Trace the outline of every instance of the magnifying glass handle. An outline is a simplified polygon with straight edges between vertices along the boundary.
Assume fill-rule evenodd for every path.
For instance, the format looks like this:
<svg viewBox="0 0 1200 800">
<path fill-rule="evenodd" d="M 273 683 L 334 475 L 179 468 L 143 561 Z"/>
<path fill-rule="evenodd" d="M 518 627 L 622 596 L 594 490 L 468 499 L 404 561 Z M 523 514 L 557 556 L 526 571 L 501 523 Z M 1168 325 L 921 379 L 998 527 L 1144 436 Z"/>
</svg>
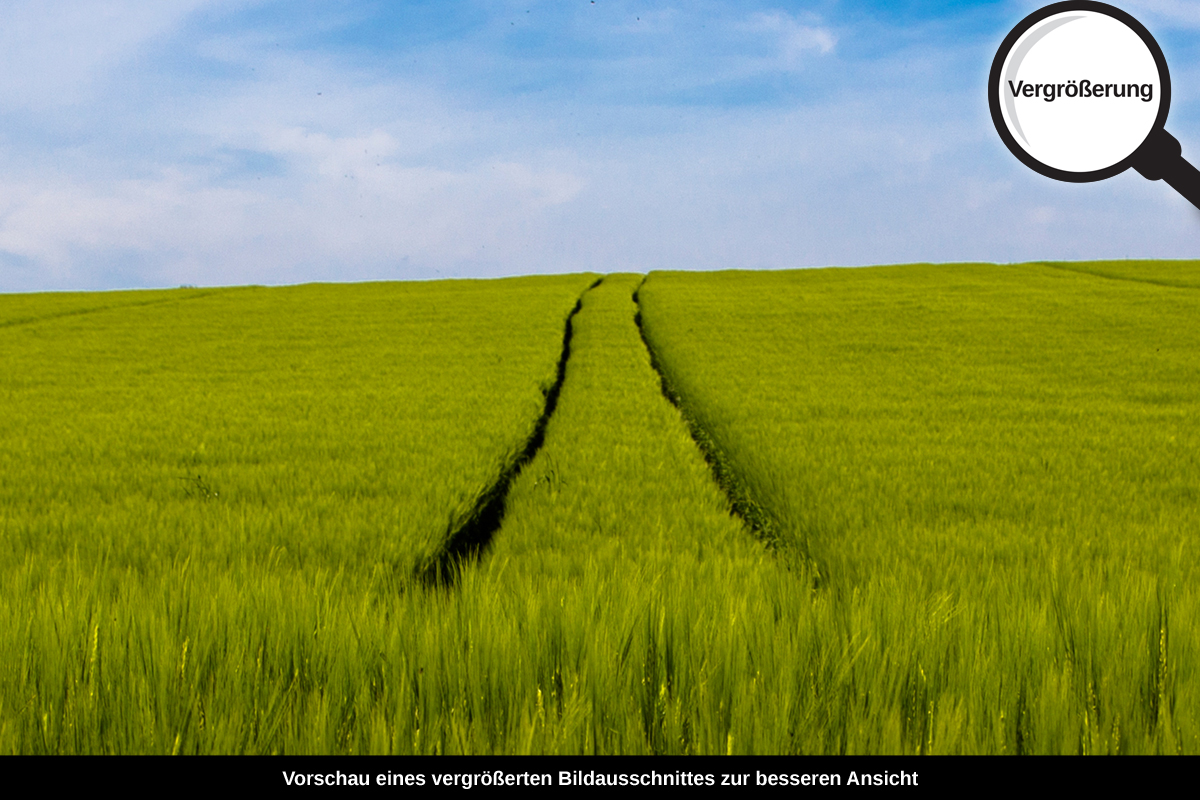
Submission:
<svg viewBox="0 0 1200 800">
<path fill-rule="evenodd" d="M 1200 171 L 1182 157 L 1182 147 L 1178 140 L 1161 128 L 1156 128 L 1135 154 L 1132 167 L 1149 180 L 1163 180 L 1194 205 L 1200 208 Z"/>
</svg>

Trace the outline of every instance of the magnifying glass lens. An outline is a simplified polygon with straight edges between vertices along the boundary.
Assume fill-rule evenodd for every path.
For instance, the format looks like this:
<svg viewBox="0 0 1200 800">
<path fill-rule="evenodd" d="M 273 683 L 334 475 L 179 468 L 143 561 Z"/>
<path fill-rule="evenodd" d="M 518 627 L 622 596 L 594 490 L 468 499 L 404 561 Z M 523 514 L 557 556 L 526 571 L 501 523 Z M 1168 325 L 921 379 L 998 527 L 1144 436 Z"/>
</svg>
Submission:
<svg viewBox="0 0 1200 800">
<path fill-rule="evenodd" d="M 1109 177 L 1127 168 L 1132 155 L 1165 120 L 1171 86 L 1161 51 L 1146 30 L 1124 13 L 1098 3 L 1060 3 L 1026 19 L 1006 39 L 993 66 L 990 90 L 998 129 L 1011 150 L 1029 166 L 1053 178 L 1081 182 Z"/>
</svg>

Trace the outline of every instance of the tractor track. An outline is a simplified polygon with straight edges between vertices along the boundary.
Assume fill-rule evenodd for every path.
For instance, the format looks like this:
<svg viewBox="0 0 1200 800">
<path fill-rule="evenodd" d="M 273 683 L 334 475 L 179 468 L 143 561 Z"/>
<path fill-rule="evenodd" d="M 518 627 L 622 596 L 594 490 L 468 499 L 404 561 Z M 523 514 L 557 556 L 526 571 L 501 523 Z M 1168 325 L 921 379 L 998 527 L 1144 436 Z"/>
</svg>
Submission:
<svg viewBox="0 0 1200 800">
<path fill-rule="evenodd" d="M 639 295 L 644 279 L 631 296 L 637 308 L 634 320 L 643 343 L 649 355 L 651 366 L 659 378 L 662 394 L 679 412 L 693 440 L 705 459 L 716 483 L 729 502 L 731 513 L 741 521 L 751 534 L 771 550 L 778 551 L 783 543 L 779 524 L 773 514 L 754 497 L 745 480 L 741 477 L 708 431 L 689 411 L 681 396 L 672 383 L 656 351 L 646 334 Z M 825 575 L 811 554 L 800 549 L 799 555 L 813 575 L 813 589 L 819 588 L 825 582 Z"/>
<path fill-rule="evenodd" d="M 52 322 L 71 317 L 80 316 L 114 310 L 130 309 L 172 303 L 182 303 L 206 297 L 219 292 L 230 292 L 229 288 L 220 288 L 196 292 L 183 297 L 168 297 L 91 307 L 59 312 L 36 317 L 24 317 L 0 321 L 0 328 L 8 328 L 47 322 Z M 249 287 L 233 287 L 234 290 Z"/>
<path fill-rule="evenodd" d="M 556 409 L 571 352 L 574 318 L 582 308 L 583 296 L 603 282 L 602 276 L 583 292 L 566 319 L 555 381 L 546 391 L 544 407 L 522 449 L 492 484 L 479 495 L 471 510 L 462 518 L 453 523 L 443 545 L 418 571 L 419 581 L 429 587 L 452 587 L 464 565 L 475 562 L 488 547 L 503 520 L 508 495 L 513 482 L 527 464 L 531 462 L 544 444 L 547 426 Z"/>
</svg>

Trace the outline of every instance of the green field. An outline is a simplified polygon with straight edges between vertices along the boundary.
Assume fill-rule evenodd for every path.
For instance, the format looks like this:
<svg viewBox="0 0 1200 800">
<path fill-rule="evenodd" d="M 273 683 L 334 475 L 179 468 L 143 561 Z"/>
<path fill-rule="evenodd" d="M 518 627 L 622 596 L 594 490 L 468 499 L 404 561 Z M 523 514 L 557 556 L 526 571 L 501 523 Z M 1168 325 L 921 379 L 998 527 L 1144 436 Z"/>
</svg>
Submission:
<svg viewBox="0 0 1200 800">
<path fill-rule="evenodd" d="M 0 753 L 1200 753 L 1198 506 L 1200 262 L 1099 262 L 632 275 L 78 294 L 0 296 L 0 661 Z"/>
</svg>

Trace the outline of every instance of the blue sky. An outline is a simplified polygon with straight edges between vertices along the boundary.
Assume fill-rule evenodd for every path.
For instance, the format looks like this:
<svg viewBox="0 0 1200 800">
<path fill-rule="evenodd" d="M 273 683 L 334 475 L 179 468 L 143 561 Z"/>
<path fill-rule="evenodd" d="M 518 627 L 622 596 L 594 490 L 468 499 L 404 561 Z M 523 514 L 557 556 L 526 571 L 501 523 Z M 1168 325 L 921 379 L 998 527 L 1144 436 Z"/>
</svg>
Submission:
<svg viewBox="0 0 1200 800">
<path fill-rule="evenodd" d="M 1060 184 L 1026 169 L 1004 148 L 987 115 L 986 78 L 997 45 L 1038 2 L 637 2 L 626 0 L 531 2 L 64 2 L 5 3 L 0 48 L 0 291 L 491 276 L 576 271 L 801 267 L 931 261 L 1197 257 L 1200 213 L 1162 183 L 1150 183 L 1131 171 L 1099 184 Z M 1170 63 L 1174 95 L 1167 127 L 1200 165 L 1200 7 L 1174 0 L 1121 3 L 1156 35 Z"/>
</svg>

